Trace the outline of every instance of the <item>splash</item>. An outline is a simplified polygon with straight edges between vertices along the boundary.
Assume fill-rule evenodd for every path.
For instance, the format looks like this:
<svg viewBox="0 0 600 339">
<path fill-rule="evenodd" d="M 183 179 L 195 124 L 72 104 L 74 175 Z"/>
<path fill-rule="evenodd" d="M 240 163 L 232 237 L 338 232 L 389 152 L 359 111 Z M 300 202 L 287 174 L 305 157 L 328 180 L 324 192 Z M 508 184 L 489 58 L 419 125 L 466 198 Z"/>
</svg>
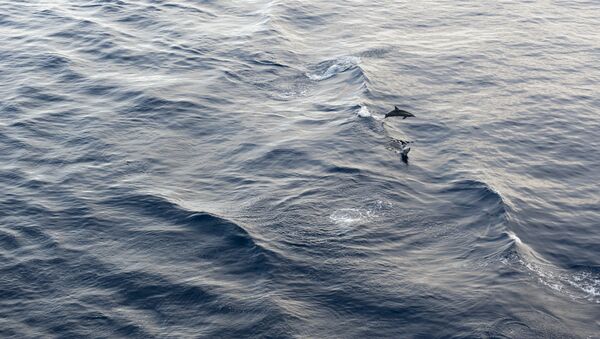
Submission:
<svg viewBox="0 0 600 339">
<path fill-rule="evenodd" d="M 368 108 L 366 106 L 362 106 L 361 104 L 359 111 L 358 109 L 357 115 L 360 117 L 366 118 L 368 117 L 372 117 L 372 115 Z"/>
</svg>

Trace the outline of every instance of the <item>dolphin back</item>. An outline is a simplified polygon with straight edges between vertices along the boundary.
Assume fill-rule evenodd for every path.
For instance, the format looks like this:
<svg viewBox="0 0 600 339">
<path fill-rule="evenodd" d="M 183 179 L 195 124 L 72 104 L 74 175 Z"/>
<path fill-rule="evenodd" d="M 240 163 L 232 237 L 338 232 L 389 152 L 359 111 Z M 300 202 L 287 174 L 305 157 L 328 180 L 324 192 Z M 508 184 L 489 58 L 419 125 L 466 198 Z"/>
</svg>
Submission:
<svg viewBox="0 0 600 339">
<path fill-rule="evenodd" d="M 400 116 L 404 119 L 408 117 L 413 117 L 415 116 L 411 113 L 407 111 L 400 109 L 396 106 L 394 106 L 394 110 L 391 111 L 385 115 L 385 118 L 389 117 Z"/>
</svg>

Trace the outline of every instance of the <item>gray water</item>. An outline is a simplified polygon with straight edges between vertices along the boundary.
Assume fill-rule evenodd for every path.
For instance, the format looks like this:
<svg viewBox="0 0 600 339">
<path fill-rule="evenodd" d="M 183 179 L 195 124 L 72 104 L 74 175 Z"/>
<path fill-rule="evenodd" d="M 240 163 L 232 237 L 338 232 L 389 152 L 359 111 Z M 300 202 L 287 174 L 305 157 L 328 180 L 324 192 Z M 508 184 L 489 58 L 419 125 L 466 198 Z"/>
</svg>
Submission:
<svg viewBox="0 0 600 339">
<path fill-rule="evenodd" d="M 0 1 L 0 316 L 0 337 L 109 337 L 432 338 L 600 338 L 600 61 L 600 1 L 408 1 L 63 1 Z M 415 119 L 382 118 L 394 105 L 414 113 Z M 399 140 L 411 142 L 408 162 L 401 161 Z"/>
</svg>

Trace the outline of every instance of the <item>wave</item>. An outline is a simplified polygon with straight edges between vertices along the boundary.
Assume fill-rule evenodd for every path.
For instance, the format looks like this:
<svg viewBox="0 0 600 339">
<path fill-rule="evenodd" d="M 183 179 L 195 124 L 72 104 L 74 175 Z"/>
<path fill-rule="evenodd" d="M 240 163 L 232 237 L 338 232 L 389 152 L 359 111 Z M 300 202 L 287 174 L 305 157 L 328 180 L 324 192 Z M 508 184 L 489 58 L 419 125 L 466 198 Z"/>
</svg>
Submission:
<svg viewBox="0 0 600 339">
<path fill-rule="evenodd" d="M 357 68 L 359 64 L 361 59 L 355 56 L 345 56 L 334 60 L 327 61 L 322 63 L 317 67 L 319 69 L 314 73 L 307 73 L 306 75 L 312 80 L 316 81 L 320 81 L 328 79 L 336 75 L 344 72 L 351 69 Z"/>
<path fill-rule="evenodd" d="M 149 231 L 154 235 L 168 238 L 179 237 L 193 237 L 198 240 L 198 244 L 203 246 L 199 254 L 204 260 L 216 261 L 214 264 L 224 268 L 230 272 L 261 273 L 267 272 L 271 270 L 270 259 L 274 257 L 274 253 L 259 245 L 254 237 L 240 225 L 232 221 L 208 212 L 187 210 L 177 204 L 159 196 L 147 194 L 126 194 L 106 200 L 102 203 L 112 208 L 123 209 L 130 213 L 140 213 L 153 219 L 157 219 L 167 223 L 159 223 L 159 227 L 142 228 L 141 232 L 147 235 Z M 134 234 L 140 230 L 131 230 Z"/>
<path fill-rule="evenodd" d="M 466 209 L 470 211 L 467 216 L 473 216 L 473 208 L 481 212 L 475 215 L 487 219 L 491 217 L 499 217 L 501 221 L 506 221 L 507 213 L 509 207 L 499 192 L 484 182 L 476 180 L 469 179 L 467 180 L 458 180 L 451 183 L 451 186 L 440 191 L 441 194 L 447 194 L 451 196 L 452 203 L 452 209 Z"/>
<path fill-rule="evenodd" d="M 310 65 L 306 67 L 293 66 L 295 58 L 300 57 L 290 52 L 289 60 L 283 61 L 270 54 L 263 53 L 245 52 L 242 66 L 237 68 L 223 71 L 225 79 L 235 85 L 243 83 L 256 88 L 270 99 L 281 101 L 286 101 L 314 95 L 318 86 L 318 82 L 333 78 L 337 75 L 350 71 L 353 85 L 358 85 L 358 89 L 355 93 L 355 98 L 360 98 L 367 90 L 367 78 L 364 72 L 360 67 L 360 58 L 355 56 L 346 56 L 331 60 L 324 61 L 315 65 Z M 328 86 L 319 92 L 322 97 L 323 91 L 332 88 Z"/>
<path fill-rule="evenodd" d="M 595 303 L 600 304 L 600 272 L 592 269 L 566 270 L 559 267 L 544 258 L 531 247 L 520 239 L 514 232 L 508 231 L 507 235 L 514 243 L 515 248 L 512 253 L 502 260 L 504 264 L 516 264 L 528 271 L 538 282 L 556 292 L 567 296 L 575 300 L 582 299 Z"/>
<path fill-rule="evenodd" d="M 585 300 L 595 303 L 600 303 L 600 272 L 593 268 L 573 268 L 565 269 L 558 266 L 546 259 L 518 237 L 511 229 L 512 220 L 511 207 L 497 190 L 483 182 L 475 180 L 459 180 L 452 183 L 450 187 L 444 189 L 440 193 L 449 195 L 452 209 L 445 212 L 456 215 L 463 227 L 477 227 L 478 232 L 483 231 L 479 240 L 494 241 L 502 240 L 507 246 L 493 246 L 480 246 L 473 253 L 487 261 L 492 258 L 497 258 L 501 263 L 521 270 L 532 277 L 541 284 L 559 294 L 564 295 L 574 300 Z M 481 230 L 484 226 L 488 230 Z"/>
</svg>

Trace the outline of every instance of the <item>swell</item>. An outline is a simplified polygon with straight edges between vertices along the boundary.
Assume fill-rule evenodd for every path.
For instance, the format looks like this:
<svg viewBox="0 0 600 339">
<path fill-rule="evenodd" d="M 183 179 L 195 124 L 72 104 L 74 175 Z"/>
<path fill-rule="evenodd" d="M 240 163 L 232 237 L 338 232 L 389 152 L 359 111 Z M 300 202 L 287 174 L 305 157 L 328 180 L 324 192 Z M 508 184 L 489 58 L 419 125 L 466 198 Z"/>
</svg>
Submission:
<svg viewBox="0 0 600 339">
<path fill-rule="evenodd" d="M 447 188 L 440 191 L 440 193 L 445 193 L 449 194 L 458 193 L 462 193 L 457 201 L 462 205 L 483 204 L 487 204 L 501 206 L 505 205 L 504 200 L 500 194 L 500 193 L 484 182 L 472 179 L 463 179 L 461 180 L 457 180 L 451 183 L 450 187 Z"/>
<path fill-rule="evenodd" d="M 448 205 L 447 213 L 455 215 L 461 218 L 466 225 L 475 226 L 487 225 L 489 227 L 495 227 L 501 224 L 501 229 L 505 230 L 507 225 L 508 219 L 509 206 L 504 200 L 500 193 L 484 182 L 467 178 L 466 180 L 457 180 L 451 183 L 449 187 L 442 188 L 438 193 L 448 198 L 452 203 Z"/>
<path fill-rule="evenodd" d="M 466 260 L 470 265 L 487 266 L 504 258 L 509 248 L 509 240 L 506 234 L 510 230 L 513 219 L 510 205 L 497 190 L 483 181 L 472 179 L 461 179 L 448 181 L 448 176 L 433 181 L 441 181 L 441 186 L 434 184 L 429 187 L 423 186 L 424 191 L 429 191 L 429 204 L 436 214 L 445 220 L 451 237 L 451 242 L 437 245 L 444 247 L 445 256 L 454 255 L 458 261 Z"/>
<path fill-rule="evenodd" d="M 484 182 L 470 179 L 453 181 L 450 186 L 438 192 L 443 195 L 449 195 L 452 202 L 446 212 L 468 229 L 478 231 L 477 243 L 482 245 L 472 245 L 473 249 L 468 251 L 470 257 L 483 258 L 487 261 L 499 261 L 508 266 L 524 273 L 531 277 L 538 283 L 556 293 L 574 300 L 586 300 L 593 303 L 600 303 L 600 271 L 593 267 L 572 267 L 565 269 L 545 258 L 533 248 L 518 237 L 515 226 L 524 222 L 511 212 L 514 211 L 499 192 Z"/>
<path fill-rule="evenodd" d="M 259 333 L 273 331 L 284 323 L 286 317 L 270 299 L 245 294 L 266 293 L 257 289 L 254 281 L 246 281 L 245 290 L 237 290 L 227 283 L 220 286 L 204 279 L 175 279 L 167 272 L 161 274 L 133 268 L 119 268 L 118 264 L 92 255 L 86 251 L 77 251 L 58 246 L 42 256 L 38 253 L 4 265 L 0 268 L 3 278 L 0 282 L 4 306 L 0 314 L 7 315 L 14 321 L 3 324 L 1 332 L 21 337 L 34 335 L 28 333 L 82 337 L 94 336 L 95 332 L 131 337 L 168 336 L 192 336 L 200 331 L 215 336 L 237 336 L 251 329 Z M 235 320 L 235 326 L 219 327 L 205 320 L 211 318 Z"/>
<path fill-rule="evenodd" d="M 513 231 L 507 231 L 507 236 L 511 241 L 511 245 L 506 251 L 503 263 L 517 268 L 530 276 L 541 285 L 560 295 L 566 296 L 573 300 L 586 300 L 593 303 L 600 304 L 600 270 L 592 267 L 572 267 L 568 269 L 562 268 L 545 258 L 529 245 L 521 240 Z"/>
<path fill-rule="evenodd" d="M 217 337 L 238 337 L 246 333 L 274 333 L 285 328 L 288 316 L 275 301 L 268 297 L 275 254 L 261 247 L 243 227 L 230 220 L 209 213 L 188 210 L 166 199 L 147 194 L 129 194 L 120 190 L 119 195 L 96 204 L 59 197 L 61 207 L 53 208 L 40 203 L 37 197 L 32 202 L 19 198 L 5 198 L 0 204 L 0 216 L 4 222 L 13 224 L 0 231 L 0 253 L 5 260 L 1 267 L 0 295 L 4 303 L 0 315 L 9 321 L 2 323 L 1 335 L 18 337 L 55 336 L 89 337 L 97 334 L 133 337 L 195 336 L 200 332 Z M 235 321 L 234 326 L 221 326 L 206 320 Z M 164 266 L 160 256 L 170 257 L 176 261 Z M 24 181 L 22 177 L 7 172 L 11 181 Z M 44 194 L 53 193 L 41 189 Z"/>
<path fill-rule="evenodd" d="M 477 242 L 484 246 L 473 246 L 474 250 L 469 250 L 469 256 L 479 257 L 494 261 L 498 260 L 504 264 L 523 272 L 532 277 L 535 281 L 556 293 L 574 300 L 585 300 L 595 303 L 600 303 L 600 271 L 593 267 L 571 267 L 567 269 L 561 267 L 544 257 L 529 245 L 521 240 L 516 233 L 513 226 L 522 222 L 513 214 L 509 204 L 504 199 L 499 192 L 483 182 L 475 180 L 458 180 L 438 193 L 451 196 L 452 203 L 445 212 L 454 216 L 453 219 L 457 220 L 468 229 L 472 229 L 479 232 Z"/>
<path fill-rule="evenodd" d="M 173 202 L 158 196 L 146 194 L 126 194 L 104 200 L 102 204 L 113 209 L 125 210 L 129 213 L 137 213 L 165 222 L 149 230 L 158 236 L 162 233 L 171 231 L 182 232 L 179 236 L 184 237 L 192 237 L 198 240 L 198 245 L 202 246 L 200 256 L 207 260 L 214 261 L 214 265 L 223 265 L 229 272 L 238 273 L 244 272 L 262 275 L 269 274 L 273 268 L 274 253 L 260 245 L 242 226 L 234 222 L 207 212 L 199 211 L 192 211 L 185 209 Z"/>
<path fill-rule="evenodd" d="M 308 68 L 312 71 L 307 73 L 307 77 L 314 81 L 324 81 L 346 72 L 350 72 L 351 76 L 350 83 L 356 82 L 363 83 L 367 81 L 367 78 L 364 72 L 359 65 L 361 60 L 359 57 L 353 56 L 344 56 L 320 62 L 316 65 Z"/>
</svg>

